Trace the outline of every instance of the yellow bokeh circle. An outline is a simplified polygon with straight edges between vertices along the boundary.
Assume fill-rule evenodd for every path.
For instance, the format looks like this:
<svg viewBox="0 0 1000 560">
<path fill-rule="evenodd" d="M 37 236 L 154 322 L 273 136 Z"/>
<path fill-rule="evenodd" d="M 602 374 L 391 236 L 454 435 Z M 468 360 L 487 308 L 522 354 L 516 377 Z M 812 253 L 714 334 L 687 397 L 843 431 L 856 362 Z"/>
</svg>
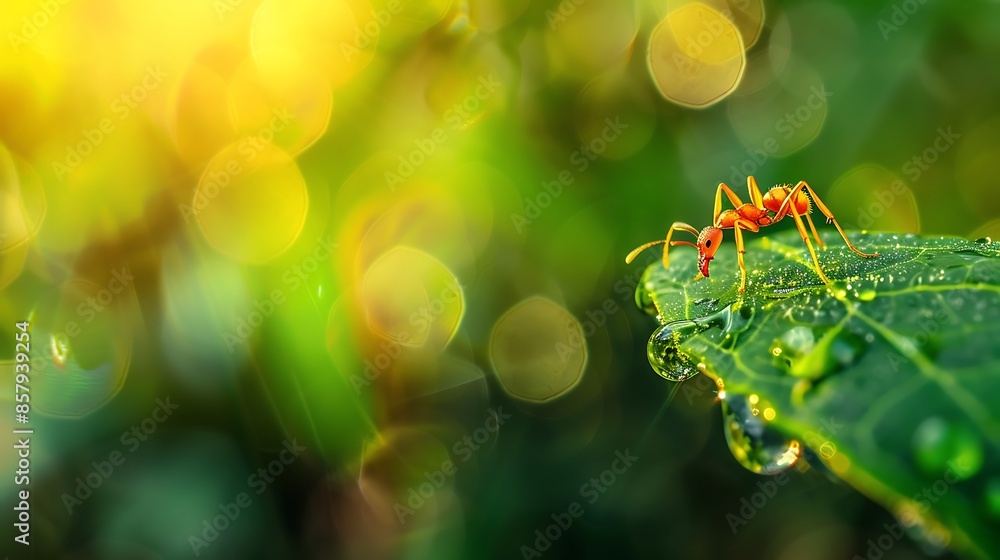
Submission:
<svg viewBox="0 0 1000 560">
<path fill-rule="evenodd" d="M 670 101 L 679 105 L 695 108 L 707 107 L 722 100 L 734 91 L 739 84 L 746 65 L 745 47 L 741 34 L 733 23 L 712 7 L 697 2 L 688 4 L 670 12 L 654 29 L 650 37 L 648 65 L 654 81 L 662 95 Z"/>
<path fill-rule="evenodd" d="M 255 264 L 265 263 L 278 256 L 290 247 L 302 230 L 308 213 L 309 199 L 306 183 L 296 162 L 288 154 L 269 143 L 266 136 L 249 136 L 221 150 L 208 165 L 202 175 L 190 206 L 182 206 L 182 213 L 186 221 L 194 218 L 208 242 L 222 253 L 240 262 Z"/>
</svg>

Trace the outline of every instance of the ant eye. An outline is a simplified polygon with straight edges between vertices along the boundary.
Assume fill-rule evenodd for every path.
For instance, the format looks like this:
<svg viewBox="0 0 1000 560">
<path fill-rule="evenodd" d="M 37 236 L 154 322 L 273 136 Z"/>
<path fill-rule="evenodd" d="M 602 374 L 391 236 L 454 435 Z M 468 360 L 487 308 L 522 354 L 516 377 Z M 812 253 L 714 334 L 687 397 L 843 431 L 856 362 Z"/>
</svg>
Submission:
<svg viewBox="0 0 1000 560">
<path fill-rule="evenodd" d="M 710 240 L 706 240 L 705 246 L 707 247 L 705 248 L 710 248 L 712 244 L 712 240 L 708 239 Z"/>
</svg>

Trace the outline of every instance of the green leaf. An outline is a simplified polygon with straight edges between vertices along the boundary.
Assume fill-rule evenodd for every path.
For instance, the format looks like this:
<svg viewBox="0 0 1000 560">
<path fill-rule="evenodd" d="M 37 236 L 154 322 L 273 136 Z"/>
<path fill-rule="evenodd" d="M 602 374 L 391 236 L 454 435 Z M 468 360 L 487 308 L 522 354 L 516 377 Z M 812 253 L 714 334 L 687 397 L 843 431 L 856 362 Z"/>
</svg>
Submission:
<svg viewBox="0 0 1000 560">
<path fill-rule="evenodd" d="M 730 411 L 742 405 L 757 409 L 757 422 L 801 444 L 828 469 L 917 528 L 910 532 L 941 537 L 954 549 L 975 556 L 1000 557 L 1000 242 L 851 232 L 850 236 L 860 250 L 880 254 L 868 260 L 851 253 L 835 230 L 822 236 L 828 248 L 816 250 L 831 285 L 822 284 L 796 231 L 756 238 L 747 245 L 747 293 L 738 296 L 739 274 L 734 250 L 723 247 L 712 264 L 711 278 L 696 280 L 696 251 L 681 246 L 672 250 L 669 270 L 657 260 L 645 272 L 637 292 L 637 303 L 663 325 L 650 339 L 650 362 L 665 378 L 684 378 L 701 371 L 718 381 Z M 752 460 L 746 440 L 729 438 L 737 458 Z"/>
</svg>

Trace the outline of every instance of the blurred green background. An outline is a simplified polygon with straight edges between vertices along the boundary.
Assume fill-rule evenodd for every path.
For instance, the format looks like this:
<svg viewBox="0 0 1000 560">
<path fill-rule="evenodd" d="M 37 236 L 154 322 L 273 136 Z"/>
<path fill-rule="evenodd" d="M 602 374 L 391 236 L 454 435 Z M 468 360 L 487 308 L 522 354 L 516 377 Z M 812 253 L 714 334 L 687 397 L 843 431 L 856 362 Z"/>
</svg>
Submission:
<svg viewBox="0 0 1000 560">
<path fill-rule="evenodd" d="M 634 307 L 634 284 L 658 249 L 625 266 L 628 250 L 664 235 L 674 220 L 709 226 L 716 186 L 725 181 L 743 197 L 749 173 L 764 187 L 807 180 L 849 229 L 1000 237 L 1000 204 L 993 167 L 1000 144 L 1000 4 L 994 1 L 798 2 L 623 0 L 406 0 L 107 2 L 18 0 L 0 7 L 0 27 L 7 44 L 0 59 L 0 304 L 5 410 L 0 425 L 19 429 L 14 417 L 15 322 L 31 322 L 31 547 L 14 544 L 13 521 L 2 523 L 4 550 L 12 558 L 811 558 L 920 558 L 943 551 L 892 533 L 893 515 L 805 462 L 775 478 L 752 475 L 730 457 L 713 385 L 698 377 L 678 386 L 654 374 L 644 348 L 655 322 Z M 17 454 L 6 450 L 2 462 L 4 503 L 15 504 Z"/>
</svg>

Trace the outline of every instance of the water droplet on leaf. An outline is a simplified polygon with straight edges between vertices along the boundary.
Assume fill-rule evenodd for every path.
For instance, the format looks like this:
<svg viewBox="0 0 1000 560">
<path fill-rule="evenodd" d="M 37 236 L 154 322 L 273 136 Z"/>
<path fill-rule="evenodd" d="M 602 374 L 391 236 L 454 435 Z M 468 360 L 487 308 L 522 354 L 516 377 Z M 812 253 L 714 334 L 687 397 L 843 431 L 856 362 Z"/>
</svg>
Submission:
<svg viewBox="0 0 1000 560">
<path fill-rule="evenodd" d="M 668 380 L 679 382 L 690 378 L 698 373 L 697 364 L 679 350 L 679 345 L 683 339 L 699 332 L 705 328 L 692 321 L 681 320 L 673 322 L 662 326 L 654 332 L 649 341 L 647 348 L 647 352 L 649 363 L 658 374 Z"/>
<path fill-rule="evenodd" d="M 696 363 L 679 349 L 684 340 L 692 336 L 703 333 L 725 347 L 730 347 L 736 343 L 736 335 L 748 329 L 755 314 L 754 308 L 748 306 L 740 307 L 730 305 L 712 314 L 698 319 L 675 321 L 662 326 L 651 336 L 647 349 L 649 362 L 658 374 L 671 381 L 683 381 L 698 373 Z"/>
<path fill-rule="evenodd" d="M 730 394 L 721 404 L 726 439 L 733 456 L 742 466 L 755 473 L 772 475 L 782 472 L 795 464 L 801 453 L 801 447 L 798 441 L 789 439 L 769 425 L 764 416 L 753 415 L 754 407 L 747 396 Z M 773 415 L 773 407 L 767 406 L 764 411 L 771 410 Z M 762 406 L 759 400 L 757 404 Z"/>
</svg>

